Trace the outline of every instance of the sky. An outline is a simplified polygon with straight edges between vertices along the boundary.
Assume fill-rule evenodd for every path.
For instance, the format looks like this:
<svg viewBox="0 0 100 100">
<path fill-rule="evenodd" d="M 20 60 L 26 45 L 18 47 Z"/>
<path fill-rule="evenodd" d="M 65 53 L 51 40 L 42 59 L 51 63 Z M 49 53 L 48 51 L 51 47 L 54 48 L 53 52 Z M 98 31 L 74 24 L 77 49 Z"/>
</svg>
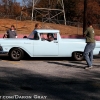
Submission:
<svg viewBox="0 0 100 100">
<path fill-rule="evenodd" d="M 22 2 L 22 0 L 15 0 L 18 2 Z"/>
<path fill-rule="evenodd" d="M 20 2 L 21 4 L 22 0 L 16 0 L 16 2 Z"/>
<path fill-rule="evenodd" d="M 16 2 L 20 2 L 22 5 L 22 0 L 16 0 Z"/>
</svg>

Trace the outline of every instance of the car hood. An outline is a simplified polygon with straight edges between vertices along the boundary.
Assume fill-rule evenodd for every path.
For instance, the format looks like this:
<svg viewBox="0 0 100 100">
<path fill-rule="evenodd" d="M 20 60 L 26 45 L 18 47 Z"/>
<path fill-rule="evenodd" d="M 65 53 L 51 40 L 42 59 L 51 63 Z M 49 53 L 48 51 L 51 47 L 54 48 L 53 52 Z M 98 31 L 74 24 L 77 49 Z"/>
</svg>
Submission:
<svg viewBox="0 0 100 100">
<path fill-rule="evenodd" d="M 9 43 L 13 44 L 17 43 L 15 44 L 27 42 L 31 42 L 31 40 L 27 38 L 22 39 L 24 38 L 16 38 L 18 39 L 14 38 L 5 38 L 3 39 L 4 38 L 0 39 L 0 44 L 9 44 Z"/>
</svg>

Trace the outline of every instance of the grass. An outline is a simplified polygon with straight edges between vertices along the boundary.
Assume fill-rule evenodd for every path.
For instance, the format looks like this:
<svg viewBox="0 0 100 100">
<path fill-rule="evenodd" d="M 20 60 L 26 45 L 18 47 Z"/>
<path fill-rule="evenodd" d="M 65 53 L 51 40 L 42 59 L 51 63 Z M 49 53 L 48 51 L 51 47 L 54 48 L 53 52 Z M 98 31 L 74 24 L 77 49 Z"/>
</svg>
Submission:
<svg viewBox="0 0 100 100">
<path fill-rule="evenodd" d="M 10 29 L 10 27 L 13 23 L 15 25 L 17 30 L 17 34 L 26 34 L 27 35 L 31 33 L 34 28 L 35 23 L 41 23 L 42 27 L 45 28 L 49 28 L 56 29 L 60 30 L 60 34 L 63 35 L 74 35 L 72 36 L 77 35 L 82 35 L 83 34 L 82 31 L 83 33 L 83 28 L 79 27 L 80 28 L 77 27 L 64 25 L 58 24 L 49 23 L 45 23 L 34 21 L 29 20 L 23 21 L 16 20 L 10 19 L 0 19 L 0 34 L 4 34 L 9 27 Z M 95 31 L 96 35 L 100 35 L 100 30 L 96 30 L 95 28 Z"/>
</svg>

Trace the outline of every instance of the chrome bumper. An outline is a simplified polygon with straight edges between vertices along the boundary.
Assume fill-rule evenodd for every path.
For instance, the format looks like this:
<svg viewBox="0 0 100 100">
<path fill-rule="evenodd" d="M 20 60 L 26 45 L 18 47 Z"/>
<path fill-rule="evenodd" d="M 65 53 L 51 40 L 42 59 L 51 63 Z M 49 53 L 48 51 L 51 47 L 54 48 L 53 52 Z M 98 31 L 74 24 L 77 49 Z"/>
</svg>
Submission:
<svg viewBox="0 0 100 100">
<path fill-rule="evenodd" d="M 0 51 L 0 54 L 8 54 L 8 52 Z"/>
</svg>

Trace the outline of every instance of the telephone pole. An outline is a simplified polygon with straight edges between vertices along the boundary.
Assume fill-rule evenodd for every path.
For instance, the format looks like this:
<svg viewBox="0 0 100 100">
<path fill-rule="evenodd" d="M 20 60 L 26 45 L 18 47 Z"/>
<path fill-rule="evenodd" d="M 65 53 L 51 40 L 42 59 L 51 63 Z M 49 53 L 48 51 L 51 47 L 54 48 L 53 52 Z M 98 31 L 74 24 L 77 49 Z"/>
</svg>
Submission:
<svg viewBox="0 0 100 100">
<path fill-rule="evenodd" d="M 32 21 L 34 18 L 33 19 L 34 16 L 34 12 L 33 14 L 34 10 L 34 0 L 33 0 L 32 11 Z"/>
<path fill-rule="evenodd" d="M 87 25 L 87 6 L 88 0 L 84 0 L 84 9 L 83 22 L 83 34 L 85 32 Z"/>
</svg>

